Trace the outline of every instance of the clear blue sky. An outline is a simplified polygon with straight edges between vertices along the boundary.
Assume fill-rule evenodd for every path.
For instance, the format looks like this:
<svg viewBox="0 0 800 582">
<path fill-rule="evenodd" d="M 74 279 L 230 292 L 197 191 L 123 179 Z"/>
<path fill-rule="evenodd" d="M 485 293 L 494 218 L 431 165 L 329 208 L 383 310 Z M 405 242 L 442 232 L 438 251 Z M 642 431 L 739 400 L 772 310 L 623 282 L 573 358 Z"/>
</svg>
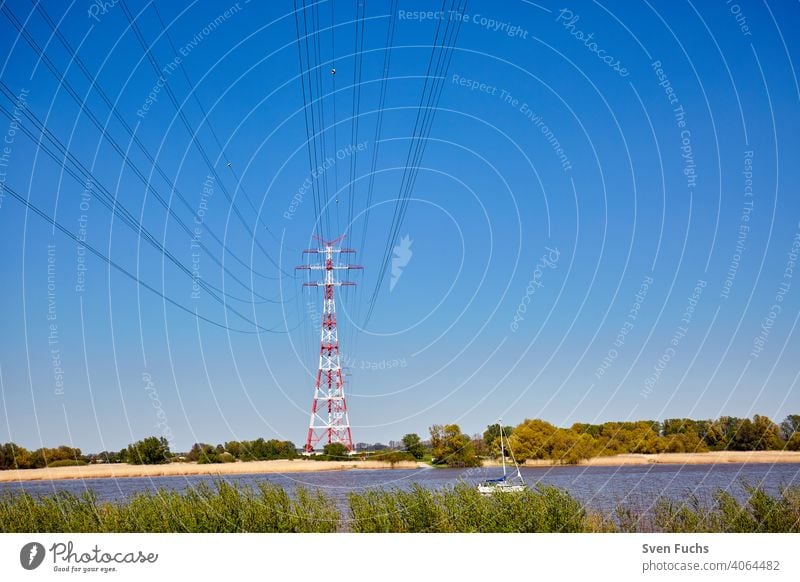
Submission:
<svg viewBox="0 0 800 582">
<path fill-rule="evenodd" d="M 624 419 L 769 415 L 777 420 L 800 411 L 798 318 L 800 314 L 800 268 L 791 261 L 800 244 L 798 37 L 800 5 L 780 2 L 635 2 L 592 3 L 468 2 L 400 235 L 409 237 L 411 254 L 383 278 L 369 322 L 364 321 L 380 271 L 437 27 L 448 22 L 414 14 L 434 3 L 400 1 L 393 15 L 387 2 L 366 2 L 358 107 L 354 107 L 355 2 L 318 3 L 320 76 L 313 78 L 326 129 L 313 143 L 335 162 L 322 174 L 330 201 L 328 236 L 346 231 L 364 269 L 339 296 L 340 340 L 350 368 L 346 386 L 355 442 L 385 442 L 447 421 L 473 434 L 500 417 L 509 425 L 537 416 L 559 425 Z M 67 442 L 88 451 L 119 448 L 149 434 L 167 434 L 174 448 L 262 436 L 304 442 L 318 348 L 320 296 L 293 273 L 317 228 L 312 191 L 299 192 L 310 173 L 295 22 L 291 2 L 175 3 L 43 3 L 58 35 L 28 0 L 5 2 L 0 20 L 1 80 L 94 177 L 89 197 L 62 154 L 18 107 L 21 128 L 0 115 L 2 183 L 155 290 L 145 289 L 77 244 L 4 191 L 0 213 L 3 242 L 0 437 L 33 448 Z M 368 227 L 362 246 L 388 26 L 395 25 Z M 114 197 L 134 228 L 100 204 L 101 190 Z M 222 292 L 193 294 L 193 272 Z M 206 250 L 199 251 L 175 218 L 194 229 Z M 146 55 L 124 12 L 127 8 L 150 52 Z M 3 107 L 13 115 L 15 103 L 0 95 Z M 45 51 L 43 63 L 25 37 Z"/>
</svg>

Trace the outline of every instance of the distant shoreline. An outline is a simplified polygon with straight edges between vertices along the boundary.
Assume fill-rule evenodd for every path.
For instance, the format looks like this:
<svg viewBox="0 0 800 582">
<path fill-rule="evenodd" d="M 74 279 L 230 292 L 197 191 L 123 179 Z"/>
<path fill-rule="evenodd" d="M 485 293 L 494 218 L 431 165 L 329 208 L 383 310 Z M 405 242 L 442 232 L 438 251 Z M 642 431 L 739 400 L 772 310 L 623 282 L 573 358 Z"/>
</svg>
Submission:
<svg viewBox="0 0 800 582">
<path fill-rule="evenodd" d="M 298 459 L 289 460 L 258 461 L 217 464 L 173 463 L 158 465 L 96 464 L 81 466 L 0 471 L 0 482 L 48 481 L 53 480 L 113 478 L 137 478 L 172 476 L 211 475 L 274 474 L 354 470 L 403 469 L 428 468 L 428 464 L 403 460 L 393 465 L 382 461 L 317 461 Z M 577 466 L 637 466 L 659 464 L 683 465 L 800 463 L 800 452 L 786 451 L 717 451 L 705 453 L 668 453 L 651 455 L 639 454 L 626 454 L 604 457 L 597 457 L 581 462 Z M 527 468 L 561 466 L 551 460 L 527 461 L 523 466 Z M 486 461 L 483 466 L 499 466 L 497 461 Z"/>
<path fill-rule="evenodd" d="M 204 464 L 178 462 L 155 465 L 133 465 L 124 463 L 94 464 L 81 466 L 12 470 L 0 471 L 0 482 L 61 480 L 68 479 L 124 478 L 203 475 L 270 474 L 336 471 L 360 469 L 365 470 L 388 469 L 413 469 L 425 464 L 409 461 L 396 462 L 393 468 L 389 462 L 352 460 L 342 461 L 314 461 L 306 459 L 281 460 Z"/>
<path fill-rule="evenodd" d="M 733 464 L 765 464 L 788 463 L 800 463 L 800 451 L 714 451 L 702 453 L 622 454 L 611 456 L 594 457 L 577 464 L 581 466 L 630 466 L 659 464 L 682 465 Z M 525 467 L 550 466 L 561 466 L 551 460 L 529 460 L 524 465 Z"/>
</svg>

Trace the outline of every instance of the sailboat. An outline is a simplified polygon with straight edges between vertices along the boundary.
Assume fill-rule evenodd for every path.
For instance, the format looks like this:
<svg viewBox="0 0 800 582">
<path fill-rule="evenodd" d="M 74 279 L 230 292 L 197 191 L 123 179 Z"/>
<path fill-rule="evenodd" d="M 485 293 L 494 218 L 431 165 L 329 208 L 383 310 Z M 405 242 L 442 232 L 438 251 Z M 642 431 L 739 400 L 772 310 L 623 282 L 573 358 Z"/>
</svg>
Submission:
<svg viewBox="0 0 800 582">
<path fill-rule="evenodd" d="M 500 433 L 501 456 L 503 472 L 503 476 L 499 478 L 486 480 L 478 485 L 478 491 L 484 495 L 490 495 L 501 492 L 510 492 L 514 493 L 524 491 L 527 487 L 521 474 L 519 468 L 509 444 L 509 452 L 516 470 L 516 475 L 508 476 L 505 458 L 505 452 L 504 435 L 502 423 L 498 422 Z"/>
</svg>

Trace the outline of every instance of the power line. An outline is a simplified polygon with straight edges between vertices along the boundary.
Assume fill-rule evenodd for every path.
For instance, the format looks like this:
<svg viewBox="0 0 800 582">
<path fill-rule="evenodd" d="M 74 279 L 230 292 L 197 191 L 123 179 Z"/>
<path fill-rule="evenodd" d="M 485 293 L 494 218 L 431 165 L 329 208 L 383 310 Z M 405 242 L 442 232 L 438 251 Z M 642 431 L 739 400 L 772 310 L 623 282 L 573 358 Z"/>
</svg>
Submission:
<svg viewBox="0 0 800 582">
<path fill-rule="evenodd" d="M 323 128 L 317 131 L 317 115 L 314 105 L 316 101 L 313 96 L 314 90 L 312 77 L 311 54 L 309 47 L 309 39 L 307 11 L 304 0 L 302 11 L 304 35 L 300 33 L 300 11 L 297 5 L 297 0 L 294 0 L 297 41 L 301 81 L 301 87 L 303 91 L 304 111 L 306 118 L 307 148 L 309 152 L 309 164 L 312 177 L 312 189 L 315 205 L 315 228 L 319 223 L 319 230 L 324 237 L 330 230 L 328 215 L 328 203 L 323 205 L 322 198 L 328 199 L 327 188 L 324 179 L 320 181 L 320 171 L 323 167 L 324 159 L 324 144 L 317 145 L 317 135 L 321 136 L 321 143 L 324 138 Z M 303 61 L 303 47 L 305 51 L 305 62 Z M 319 64 L 312 68 L 319 70 Z M 304 45 L 301 49 L 301 39 Z"/>
<path fill-rule="evenodd" d="M 365 27 L 364 18 L 365 7 L 364 0 L 356 0 L 355 39 L 353 78 L 353 98 L 351 118 L 351 146 L 353 150 L 350 156 L 350 169 L 348 189 L 348 229 L 352 223 L 353 217 L 355 186 L 355 173 L 357 165 L 358 141 L 358 133 L 360 114 L 360 103 L 363 57 L 364 31 Z"/>
<path fill-rule="evenodd" d="M 431 54 L 410 145 L 401 182 L 400 192 L 393 217 L 376 285 L 371 298 L 364 324 L 366 326 L 372 315 L 378 295 L 390 261 L 392 250 L 395 244 L 407 210 L 409 198 L 415 184 L 421 160 L 427 145 L 427 138 L 430 132 L 444 84 L 444 74 L 449 66 L 467 3 L 465 0 L 456 8 L 457 0 L 453 0 L 450 10 L 445 13 L 449 15 L 441 41 L 441 46 L 437 45 L 442 20 L 438 21 L 434 45 Z M 454 19 L 456 23 L 451 31 L 451 23 Z M 441 9 L 444 10 L 445 1 L 443 0 Z M 434 56 L 437 62 L 434 67 Z"/>
<path fill-rule="evenodd" d="M 181 71 L 189 87 L 194 88 L 191 92 L 195 102 L 202 114 L 204 123 L 207 125 L 225 163 L 235 180 L 236 186 L 242 193 L 246 201 L 261 223 L 270 235 L 278 242 L 278 239 L 263 220 L 248 193 L 243 182 L 240 179 L 221 142 L 209 116 L 199 97 L 195 83 L 191 80 L 183 64 L 183 59 L 178 60 L 178 67 Z M 151 5 L 161 26 L 174 55 L 177 56 L 178 52 L 172 39 L 168 28 L 165 24 L 154 1 Z"/>
<path fill-rule="evenodd" d="M 271 333 L 286 333 L 266 328 L 254 322 L 233 308 L 222 302 L 224 308 L 233 313 L 256 328 L 254 331 L 235 329 L 204 316 L 174 300 L 142 280 L 132 273 L 96 249 L 91 245 L 81 240 L 80 238 L 18 193 L 14 188 L 8 185 L 4 185 L 4 191 L 46 222 L 97 257 L 141 286 L 160 297 L 175 307 L 199 319 L 217 327 L 233 332 L 250 334 L 266 332 Z M 215 299 L 220 300 L 215 295 Z"/>
<path fill-rule="evenodd" d="M 203 146 L 197 138 L 197 132 L 193 130 L 185 114 L 168 83 L 164 83 L 163 87 L 170 99 L 193 144 L 205 162 L 209 170 L 215 177 L 232 210 L 254 243 L 262 252 L 267 259 L 283 274 L 289 277 L 294 277 L 283 270 L 262 245 L 238 208 L 213 164 Z M 119 5 L 129 22 L 131 28 L 151 66 L 156 74 L 160 76 L 162 70 L 158 64 L 133 17 L 125 4 L 124 0 L 120 0 Z"/>
<path fill-rule="evenodd" d="M 384 60 L 379 98 L 379 102 L 373 142 L 373 148 L 364 214 L 364 225 L 362 229 L 360 247 L 365 253 L 366 245 L 366 239 L 373 196 L 377 162 L 380 145 L 380 136 L 382 129 L 384 111 L 387 92 L 387 82 L 391 59 L 391 53 L 394 42 L 394 36 L 397 8 L 397 0 L 392 0 L 389 25 L 387 31 L 387 37 L 384 52 Z M 357 316 L 360 320 L 361 306 L 361 287 L 358 287 L 356 293 L 357 297 L 356 304 Z"/>
<path fill-rule="evenodd" d="M 38 148 L 46 153 L 57 164 L 80 184 L 90 182 L 98 187 L 98 200 L 127 226 L 165 256 L 180 269 L 188 270 L 179 259 L 170 253 L 112 193 L 70 152 L 60 139 L 51 132 L 29 109 L 25 107 L 24 114 L 40 132 L 56 149 L 61 156 L 57 155 L 39 139 L 24 125 L 20 125 L 20 129 L 30 138 Z M 222 268 L 224 272 L 262 302 L 275 302 L 262 296 L 251 289 L 212 255 L 201 241 L 194 239 L 194 232 L 182 221 L 176 217 L 177 221 L 188 235 L 195 240 L 195 244 L 207 253 L 210 259 Z M 233 300 L 249 303 L 260 303 L 247 299 L 237 298 L 208 283 L 211 289 Z M 8 100 L 13 100 L 14 96 L 10 89 L 0 79 L 0 91 Z M 14 114 L 0 104 L 0 111 L 10 120 L 14 119 Z"/>
<path fill-rule="evenodd" d="M 318 3 L 311 3 L 311 11 L 313 22 L 314 33 L 312 37 L 315 57 L 315 65 L 313 69 L 316 73 L 317 85 L 320 95 L 325 95 L 322 79 L 320 24 Z M 324 99 L 322 97 L 317 101 L 319 125 L 320 130 L 319 135 L 321 143 L 321 159 L 324 165 L 327 153 L 326 135 L 327 129 L 327 125 L 325 121 L 325 114 Z M 328 173 L 326 170 L 322 175 L 325 195 L 325 203 L 324 210 L 328 224 L 329 233 L 330 235 L 330 190 L 328 184 Z M 334 171 L 336 171 L 334 160 Z"/>
<path fill-rule="evenodd" d="M 297 5 L 297 0 L 293 0 L 294 4 L 294 11 L 296 30 L 298 55 L 300 70 L 301 87 L 304 104 L 303 108 L 307 139 L 306 142 L 306 147 L 308 155 L 309 167 L 312 176 L 311 185 L 314 208 L 314 216 L 315 222 L 320 215 L 319 195 L 318 190 L 319 186 L 316 179 L 315 169 L 316 157 L 316 152 L 312 143 L 312 139 L 314 128 L 309 126 L 310 115 L 313 115 L 313 111 L 309 113 L 308 100 L 306 95 L 307 89 L 310 95 L 310 74 L 309 77 L 309 88 L 306 87 L 306 69 L 303 64 L 302 52 L 300 42 L 302 37 L 299 26 L 299 11 Z M 305 13 L 303 16 L 305 24 Z"/>
<path fill-rule="evenodd" d="M 157 192 L 150 182 L 132 161 L 125 151 L 96 116 L 37 43 L 12 12 L 3 4 L 0 9 L 14 26 L 68 94 L 105 139 L 121 157 L 123 161 L 137 176 L 171 215 L 175 213 Z M 95 78 L 87 69 L 81 60 L 40 5 L 36 4 L 37 8 L 53 30 L 55 35 L 70 54 L 72 59 L 90 82 L 90 87 L 95 88 L 113 116 L 122 126 L 139 149 L 185 207 L 194 215 L 195 210 L 182 193 L 167 175 L 138 137 L 136 133 L 118 112 Z M 220 245 L 224 252 L 228 252 L 234 259 L 257 276 L 264 278 L 271 278 L 256 271 L 227 247 L 214 230 L 206 225 L 206 232 Z"/>
<path fill-rule="evenodd" d="M 333 123 L 331 127 L 334 141 L 334 155 L 336 156 L 339 152 L 337 135 L 338 131 L 338 118 L 336 104 L 337 99 L 336 90 L 336 63 L 335 40 L 335 22 L 334 18 L 335 12 L 335 0 L 331 0 L 330 14 L 331 18 L 330 32 L 331 36 L 331 71 L 332 89 L 331 96 L 333 107 Z M 334 195 L 336 198 L 336 231 L 341 232 L 339 201 L 339 192 L 338 163 L 334 163 Z"/>
</svg>

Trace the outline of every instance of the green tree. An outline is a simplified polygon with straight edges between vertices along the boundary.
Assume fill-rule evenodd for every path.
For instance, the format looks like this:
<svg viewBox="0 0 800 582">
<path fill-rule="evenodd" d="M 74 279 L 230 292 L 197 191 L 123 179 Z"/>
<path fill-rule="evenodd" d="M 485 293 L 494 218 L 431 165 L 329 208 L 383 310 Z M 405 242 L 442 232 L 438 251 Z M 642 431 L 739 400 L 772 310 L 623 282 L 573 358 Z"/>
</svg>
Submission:
<svg viewBox="0 0 800 582">
<path fill-rule="evenodd" d="M 204 443 L 194 443 L 192 447 L 185 457 L 189 462 L 206 463 L 214 462 L 213 457 L 215 457 L 214 448 L 212 445 Z"/>
<path fill-rule="evenodd" d="M 703 440 L 696 432 L 680 432 L 678 433 L 672 433 L 663 437 L 666 443 L 665 452 L 672 453 L 684 453 L 707 452 L 708 448 Z"/>
<path fill-rule="evenodd" d="M 574 423 L 570 429 L 579 434 L 584 433 L 595 438 L 599 437 L 603 429 L 602 425 L 593 424 L 585 423 Z"/>
<path fill-rule="evenodd" d="M 544 459 L 552 457 L 553 438 L 557 429 L 551 423 L 538 419 L 527 419 L 515 428 L 509 440 L 510 446 L 517 460 L 523 462 L 528 459 Z"/>
<path fill-rule="evenodd" d="M 339 442 L 335 442 L 324 445 L 323 452 L 325 456 L 332 460 L 339 459 L 348 458 L 348 449 L 344 444 Z"/>
<path fill-rule="evenodd" d="M 744 425 L 750 420 L 735 417 L 723 416 L 713 422 L 713 431 L 716 442 L 716 448 L 722 449 L 741 450 L 746 450 L 745 445 L 750 440 L 749 427 Z"/>
<path fill-rule="evenodd" d="M 230 441 L 225 443 L 225 450 L 232 455 L 237 459 L 241 457 L 244 451 L 243 447 L 241 442 L 235 441 Z"/>
<path fill-rule="evenodd" d="M 455 424 L 435 425 L 430 428 L 432 455 L 436 464 L 444 464 L 457 467 L 467 467 L 480 466 L 481 462 L 476 454 L 469 436 L 462 433 L 459 426 Z"/>
<path fill-rule="evenodd" d="M 387 462 L 393 467 L 399 462 L 406 461 L 413 461 L 414 457 L 410 453 L 403 451 L 390 451 L 386 452 L 379 452 L 371 457 L 372 460 Z"/>
<path fill-rule="evenodd" d="M 754 415 L 752 422 L 752 440 L 750 450 L 778 450 L 783 448 L 784 444 L 781 438 L 781 428 L 767 416 L 759 415 Z"/>
<path fill-rule="evenodd" d="M 483 440 L 488 447 L 492 448 L 495 442 L 500 437 L 500 425 L 495 423 L 487 426 L 487 429 L 483 433 Z M 509 426 L 503 426 L 503 432 L 506 438 L 510 437 L 513 432 L 513 427 Z"/>
<path fill-rule="evenodd" d="M 781 424 L 781 428 L 782 438 L 787 441 L 790 441 L 795 434 L 800 433 L 800 414 L 796 415 L 788 415 Z"/>
<path fill-rule="evenodd" d="M 164 437 L 158 437 L 152 436 L 128 445 L 127 454 L 128 462 L 132 464 L 160 464 L 168 462 L 171 455 L 168 442 Z"/>
<path fill-rule="evenodd" d="M 34 451 L 31 453 L 32 465 L 36 468 L 44 467 L 54 462 L 67 460 L 72 461 L 85 461 L 86 459 L 82 454 L 80 449 L 62 445 L 55 448 L 49 448 L 43 447 Z"/>
<path fill-rule="evenodd" d="M 115 463 L 122 462 L 121 456 L 121 452 L 107 451 L 102 451 L 96 455 L 97 461 L 108 463 Z"/>
<path fill-rule="evenodd" d="M 562 464 L 576 464 L 593 456 L 595 445 L 595 439 L 588 434 L 584 433 L 580 434 L 571 430 L 561 429 L 557 429 L 553 435 L 551 453 L 552 458 L 557 460 Z"/>
<path fill-rule="evenodd" d="M 724 427 L 717 421 L 711 421 L 709 424 L 705 433 L 702 437 L 704 441 L 711 450 L 720 450 L 725 448 L 727 444 L 727 439 L 723 429 Z"/>
<path fill-rule="evenodd" d="M 13 443 L 9 442 L 0 446 L 0 470 L 15 469 L 22 469 L 33 468 L 33 462 L 31 454 L 28 450 Z"/>
<path fill-rule="evenodd" d="M 273 439 L 266 441 L 261 437 L 253 441 L 243 441 L 239 443 L 234 442 L 226 443 L 226 449 L 237 457 L 243 460 L 256 460 L 291 459 L 297 456 L 295 445 L 290 441 L 280 441 Z"/>
<path fill-rule="evenodd" d="M 418 460 L 423 458 L 425 453 L 425 448 L 421 441 L 421 439 L 417 433 L 410 433 L 403 436 L 402 439 L 403 446 L 406 452 L 410 453 L 414 458 Z"/>
</svg>

